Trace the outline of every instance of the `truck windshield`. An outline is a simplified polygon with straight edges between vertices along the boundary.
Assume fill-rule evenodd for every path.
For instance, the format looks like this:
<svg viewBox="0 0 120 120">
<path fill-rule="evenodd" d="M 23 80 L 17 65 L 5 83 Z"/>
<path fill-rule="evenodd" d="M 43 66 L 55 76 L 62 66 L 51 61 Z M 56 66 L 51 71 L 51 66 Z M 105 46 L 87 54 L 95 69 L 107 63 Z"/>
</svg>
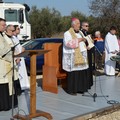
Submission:
<svg viewBox="0 0 120 120">
<path fill-rule="evenodd" d="M 6 21 L 12 21 L 10 22 L 14 21 L 18 21 L 18 16 L 17 12 L 18 14 L 17 10 L 13 10 L 9 9 L 11 10 L 7 9 L 9 10 L 5 10 L 5 17 Z"/>
</svg>

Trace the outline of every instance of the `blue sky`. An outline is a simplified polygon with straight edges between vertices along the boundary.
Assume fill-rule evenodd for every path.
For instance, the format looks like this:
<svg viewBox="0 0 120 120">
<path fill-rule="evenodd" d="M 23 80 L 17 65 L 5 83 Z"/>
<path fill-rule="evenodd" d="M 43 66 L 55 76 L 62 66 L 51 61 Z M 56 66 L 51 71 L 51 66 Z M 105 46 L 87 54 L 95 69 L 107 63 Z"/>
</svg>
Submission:
<svg viewBox="0 0 120 120">
<path fill-rule="evenodd" d="M 69 14 L 73 11 L 78 11 L 84 14 L 89 15 L 90 15 L 89 8 L 89 1 L 91 0 L 3 0 L 4 2 L 8 2 L 23 3 L 27 3 L 30 7 L 34 5 L 38 7 L 37 8 L 41 9 L 42 8 L 46 7 L 50 8 L 54 8 L 60 12 L 62 16 L 63 14 L 64 16 L 69 15 L 71 15 Z"/>
</svg>

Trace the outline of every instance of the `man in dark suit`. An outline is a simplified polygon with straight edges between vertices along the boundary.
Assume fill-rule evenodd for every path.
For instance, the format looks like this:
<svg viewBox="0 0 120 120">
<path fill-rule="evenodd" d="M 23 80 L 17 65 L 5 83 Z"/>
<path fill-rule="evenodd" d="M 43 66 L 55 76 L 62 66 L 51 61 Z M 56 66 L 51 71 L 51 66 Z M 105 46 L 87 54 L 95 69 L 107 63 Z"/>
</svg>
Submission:
<svg viewBox="0 0 120 120">
<path fill-rule="evenodd" d="M 94 58 L 95 48 L 94 47 L 90 49 L 88 47 L 87 53 L 88 51 L 88 63 L 89 65 L 88 74 L 90 78 L 89 86 L 91 87 L 93 84 L 93 70 L 95 69 L 95 65 Z M 84 35 L 85 36 L 89 35 L 89 31 L 88 33 L 89 29 L 89 23 L 87 22 L 82 22 L 81 29 L 81 30 Z M 86 42 L 86 46 L 88 46 L 88 42 L 86 40 L 85 44 Z"/>
</svg>

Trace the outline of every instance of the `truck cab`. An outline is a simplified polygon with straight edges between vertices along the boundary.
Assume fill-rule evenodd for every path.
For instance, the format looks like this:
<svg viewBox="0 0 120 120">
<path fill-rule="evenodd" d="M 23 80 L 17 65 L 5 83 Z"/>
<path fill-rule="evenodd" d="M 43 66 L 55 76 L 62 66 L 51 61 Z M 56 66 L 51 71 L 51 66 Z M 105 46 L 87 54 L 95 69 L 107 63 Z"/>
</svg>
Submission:
<svg viewBox="0 0 120 120">
<path fill-rule="evenodd" d="M 20 40 L 27 39 L 31 39 L 31 26 L 29 22 L 28 15 L 28 13 L 30 9 L 28 5 L 26 4 L 10 3 L 5 3 L 0 1 L 0 17 L 5 19 L 6 20 L 6 24 L 8 25 L 10 24 L 15 25 L 19 25 L 20 29 L 20 35 L 19 33 L 18 37 Z"/>
</svg>

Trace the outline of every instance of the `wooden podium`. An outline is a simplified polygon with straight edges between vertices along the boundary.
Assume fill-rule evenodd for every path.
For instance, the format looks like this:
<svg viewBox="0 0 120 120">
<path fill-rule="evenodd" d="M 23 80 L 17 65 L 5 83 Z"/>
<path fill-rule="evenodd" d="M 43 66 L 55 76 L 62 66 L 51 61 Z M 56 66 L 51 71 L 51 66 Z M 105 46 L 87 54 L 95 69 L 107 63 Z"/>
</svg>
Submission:
<svg viewBox="0 0 120 120">
<path fill-rule="evenodd" d="M 30 111 L 29 115 L 22 115 L 18 114 L 12 117 L 15 118 L 23 120 L 33 120 L 31 119 L 37 117 L 42 116 L 48 119 L 48 120 L 52 120 L 52 118 L 51 114 L 48 113 L 40 110 L 36 110 L 36 56 L 38 56 L 46 53 L 50 51 L 48 50 L 24 50 L 26 51 L 20 54 L 15 56 L 16 57 L 21 57 L 30 56 L 30 69 L 31 67 L 30 72 Z"/>
<path fill-rule="evenodd" d="M 43 74 L 43 78 L 42 87 L 44 91 L 48 91 L 54 93 L 58 93 L 58 79 L 59 81 L 59 82 L 61 86 L 61 87 L 65 89 L 67 85 L 66 76 L 67 76 L 65 71 L 62 68 L 62 43 L 45 43 L 44 46 L 44 50 L 50 50 L 50 52 L 46 53 L 44 56 Z"/>
</svg>

